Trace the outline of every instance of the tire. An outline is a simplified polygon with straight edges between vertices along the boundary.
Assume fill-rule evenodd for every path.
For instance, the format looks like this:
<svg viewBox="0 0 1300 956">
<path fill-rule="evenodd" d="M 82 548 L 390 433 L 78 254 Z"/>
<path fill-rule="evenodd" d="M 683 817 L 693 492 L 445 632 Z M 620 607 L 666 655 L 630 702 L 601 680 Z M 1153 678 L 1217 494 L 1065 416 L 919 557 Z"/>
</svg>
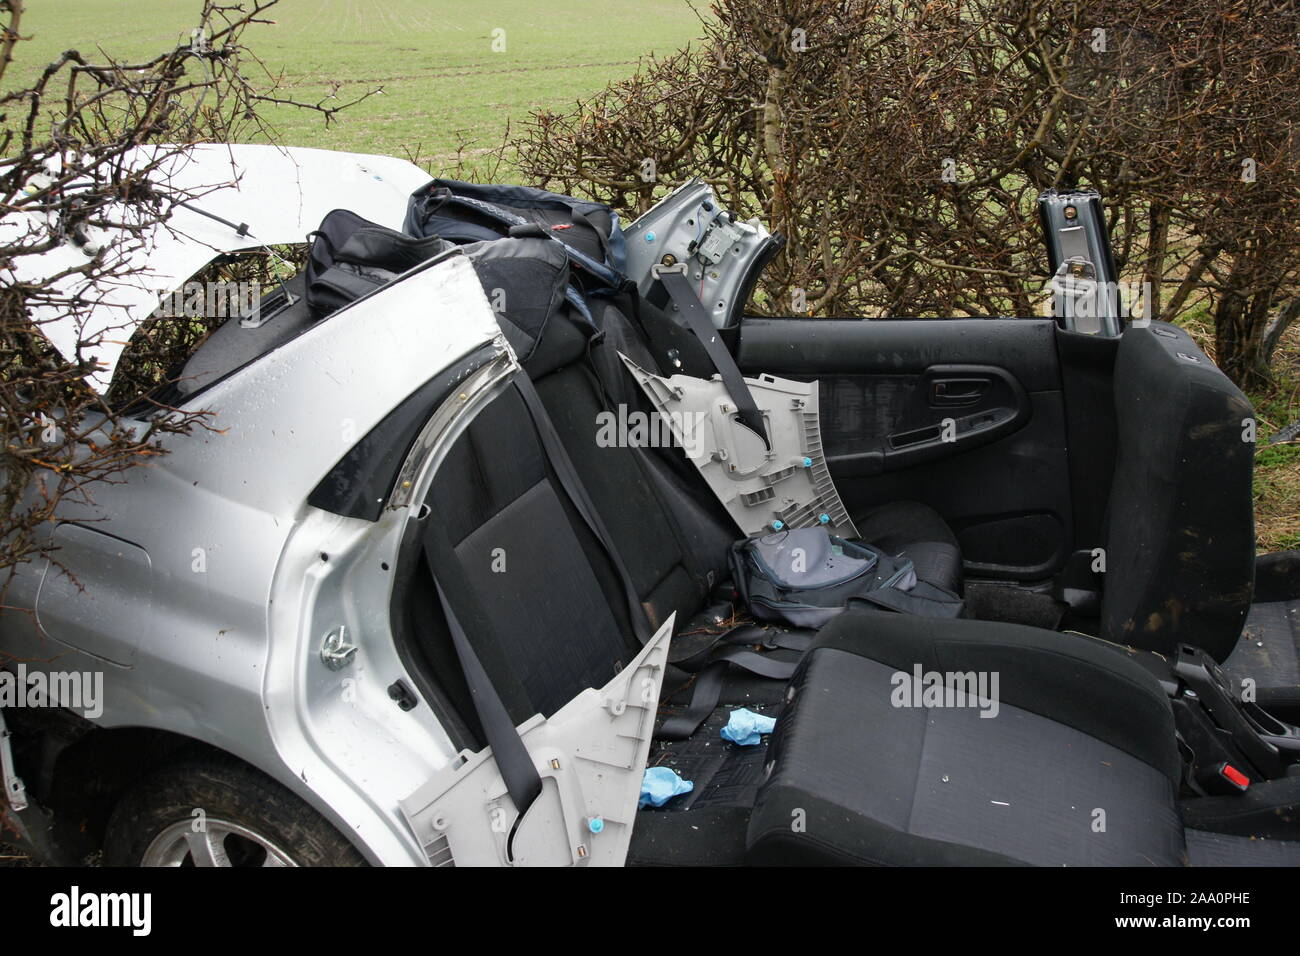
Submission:
<svg viewBox="0 0 1300 956">
<path fill-rule="evenodd" d="M 242 764 L 208 759 L 172 766 L 149 777 L 122 797 L 109 819 L 102 859 L 106 866 L 366 866 L 364 858 L 339 831 L 288 789 Z"/>
</svg>

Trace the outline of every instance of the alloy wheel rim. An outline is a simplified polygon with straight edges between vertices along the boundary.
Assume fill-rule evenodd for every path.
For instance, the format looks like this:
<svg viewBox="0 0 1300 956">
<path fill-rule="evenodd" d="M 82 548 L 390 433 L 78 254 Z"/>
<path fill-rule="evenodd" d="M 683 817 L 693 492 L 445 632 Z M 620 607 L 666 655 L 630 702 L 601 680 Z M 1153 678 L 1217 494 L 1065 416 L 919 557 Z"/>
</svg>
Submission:
<svg viewBox="0 0 1300 956">
<path fill-rule="evenodd" d="M 157 835 L 144 852 L 141 865 L 147 867 L 297 867 L 291 856 L 271 839 L 251 829 L 229 821 L 208 817 L 196 831 L 196 820 L 184 820 L 170 825 Z"/>
</svg>

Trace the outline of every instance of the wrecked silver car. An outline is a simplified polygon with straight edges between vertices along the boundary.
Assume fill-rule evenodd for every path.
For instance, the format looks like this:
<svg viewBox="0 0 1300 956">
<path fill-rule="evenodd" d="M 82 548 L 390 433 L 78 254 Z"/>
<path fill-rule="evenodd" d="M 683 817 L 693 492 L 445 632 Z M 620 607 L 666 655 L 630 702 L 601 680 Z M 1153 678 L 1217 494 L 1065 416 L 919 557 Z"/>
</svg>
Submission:
<svg viewBox="0 0 1300 956">
<path fill-rule="evenodd" d="M 888 321 L 743 315 L 757 276 L 782 240 L 727 213 L 705 183 L 687 183 L 629 225 L 606 206 L 538 190 L 431 179 L 411 164 L 377 157 L 239 146 L 195 149 L 185 175 L 219 184 L 150 251 L 157 282 L 123 294 L 123 308 L 143 318 L 215 256 L 267 244 L 309 241 L 305 267 L 233 314 L 135 414 L 204 408 L 214 427 L 168 439 L 167 454 L 62 511 L 46 542 L 56 559 L 24 569 L 12 585 L 0 645 L 15 690 L 42 674 L 44 707 L 0 700 L 7 820 L 47 859 L 166 866 L 418 865 L 895 864 L 1183 865 L 1300 862 L 1296 639 L 1300 568 L 1294 555 L 1254 556 L 1248 402 L 1180 328 L 1124 314 L 1096 194 L 1045 195 L 1053 309 L 1044 317 Z M 96 377 L 106 388 L 126 344 L 81 327 L 54 346 L 96 343 Z"/>
</svg>

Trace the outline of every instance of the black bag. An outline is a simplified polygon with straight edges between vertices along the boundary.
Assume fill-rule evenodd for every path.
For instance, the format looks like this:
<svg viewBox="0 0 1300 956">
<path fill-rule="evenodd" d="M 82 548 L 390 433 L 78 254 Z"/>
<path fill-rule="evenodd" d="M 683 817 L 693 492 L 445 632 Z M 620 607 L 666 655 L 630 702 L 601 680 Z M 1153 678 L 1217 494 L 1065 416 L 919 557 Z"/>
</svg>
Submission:
<svg viewBox="0 0 1300 956">
<path fill-rule="evenodd" d="M 547 321 L 554 314 L 572 314 L 595 329 L 589 308 L 571 284 L 570 259 L 562 246 L 546 239 L 493 237 L 493 241 L 471 243 L 463 248 L 480 281 L 503 330 L 522 363 L 528 360 L 544 335 Z M 307 307 L 313 320 L 318 320 L 386 285 L 415 266 L 459 247 L 435 236 L 418 238 L 375 224 L 345 209 L 329 212 L 311 237 L 304 277 Z"/>
<path fill-rule="evenodd" d="M 949 617 L 961 616 L 962 602 L 956 595 L 917 579 L 911 560 L 889 555 L 869 545 L 832 536 L 822 526 L 763 533 L 734 543 L 731 553 L 732 568 L 737 590 L 756 619 L 818 629 L 858 600 L 897 612 Z"/>
<path fill-rule="evenodd" d="M 390 282 L 399 275 L 451 248 L 450 244 L 435 237 L 415 238 L 369 221 L 348 210 L 338 209 L 327 214 L 316 231 L 310 234 L 311 243 L 306 264 L 306 295 L 309 309 L 314 318 L 321 319 Z"/>
<path fill-rule="evenodd" d="M 437 237 L 458 244 L 492 240 L 507 236 L 548 238 L 561 243 L 575 268 L 575 278 L 587 293 L 616 293 L 626 289 L 626 248 L 617 213 L 610 206 L 529 187 L 506 185 L 481 185 L 446 179 L 435 179 L 416 190 L 410 198 L 403 230 L 414 237 Z"/>
</svg>

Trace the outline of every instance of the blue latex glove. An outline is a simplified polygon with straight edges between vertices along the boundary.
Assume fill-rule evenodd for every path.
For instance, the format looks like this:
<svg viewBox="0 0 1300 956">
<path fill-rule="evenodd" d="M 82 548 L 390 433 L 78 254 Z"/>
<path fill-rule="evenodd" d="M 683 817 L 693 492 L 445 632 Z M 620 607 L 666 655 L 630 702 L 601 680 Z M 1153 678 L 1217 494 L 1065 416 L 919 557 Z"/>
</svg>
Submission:
<svg viewBox="0 0 1300 956">
<path fill-rule="evenodd" d="M 640 794 L 639 807 L 643 807 L 648 804 L 657 807 L 663 806 L 672 797 L 692 791 L 694 787 L 693 782 L 684 780 L 674 771 L 666 767 L 650 767 L 645 770 Z"/>
<path fill-rule="evenodd" d="M 758 745 L 761 741 L 761 736 L 773 732 L 776 718 L 756 714 L 743 707 L 730 713 L 728 724 L 721 730 L 721 737 L 742 746 Z"/>
</svg>

